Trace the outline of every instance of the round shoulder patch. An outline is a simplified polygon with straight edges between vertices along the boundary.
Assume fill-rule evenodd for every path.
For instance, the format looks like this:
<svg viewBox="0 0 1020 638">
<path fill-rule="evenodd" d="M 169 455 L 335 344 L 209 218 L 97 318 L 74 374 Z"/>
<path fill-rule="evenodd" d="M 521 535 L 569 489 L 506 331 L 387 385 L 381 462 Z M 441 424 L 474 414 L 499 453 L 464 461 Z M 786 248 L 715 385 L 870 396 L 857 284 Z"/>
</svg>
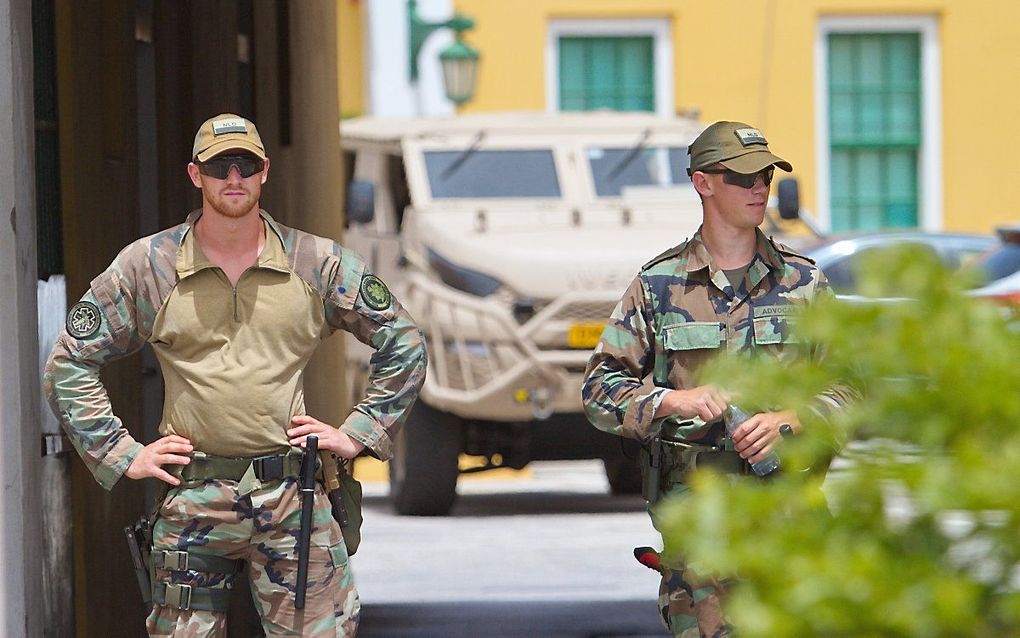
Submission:
<svg viewBox="0 0 1020 638">
<path fill-rule="evenodd" d="M 387 287 L 377 276 L 369 274 L 364 276 L 361 282 L 360 289 L 360 295 L 366 305 L 371 308 L 378 311 L 384 310 L 390 306 L 392 297 Z"/>
<path fill-rule="evenodd" d="M 73 306 L 68 313 L 66 321 L 66 328 L 68 333 L 73 337 L 80 339 L 87 339 L 92 337 L 99 331 L 101 324 L 100 312 L 98 307 L 94 303 L 87 301 L 81 301 Z"/>
</svg>

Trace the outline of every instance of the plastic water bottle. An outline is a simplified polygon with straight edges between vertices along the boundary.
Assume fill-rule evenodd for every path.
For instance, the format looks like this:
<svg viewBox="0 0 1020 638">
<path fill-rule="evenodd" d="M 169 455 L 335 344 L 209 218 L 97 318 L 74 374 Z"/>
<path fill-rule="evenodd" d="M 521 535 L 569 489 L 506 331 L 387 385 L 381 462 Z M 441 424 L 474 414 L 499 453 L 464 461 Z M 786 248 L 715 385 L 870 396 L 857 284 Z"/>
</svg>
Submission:
<svg viewBox="0 0 1020 638">
<path fill-rule="evenodd" d="M 733 433 L 737 428 L 741 424 L 751 417 L 749 413 L 735 405 L 731 404 L 726 409 L 723 416 L 726 432 L 731 438 Z M 765 458 L 755 463 L 751 463 L 751 469 L 757 476 L 762 477 L 770 475 L 780 467 L 780 461 L 778 456 L 773 449 Z"/>
</svg>

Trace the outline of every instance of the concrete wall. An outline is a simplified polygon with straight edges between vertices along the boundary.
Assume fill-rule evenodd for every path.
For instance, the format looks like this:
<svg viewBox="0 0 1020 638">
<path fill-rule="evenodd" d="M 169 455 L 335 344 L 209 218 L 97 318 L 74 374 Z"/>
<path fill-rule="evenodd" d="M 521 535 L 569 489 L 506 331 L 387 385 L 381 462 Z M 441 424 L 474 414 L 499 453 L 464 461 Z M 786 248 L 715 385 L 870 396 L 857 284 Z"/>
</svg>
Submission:
<svg viewBox="0 0 1020 638">
<path fill-rule="evenodd" d="M 41 513 L 38 504 L 41 489 L 41 437 L 38 414 L 40 389 L 36 329 L 36 241 L 35 236 L 31 13 L 31 0 L 0 0 L 0 149 L 0 231 L 0 391 L 0 430 L 4 452 L 0 470 L 0 547 L 0 624 L 6 637 L 42 636 L 44 623 L 41 566 Z"/>
<path fill-rule="evenodd" d="M 409 44 L 407 0 L 374 0 L 364 6 L 368 14 L 365 21 L 366 65 L 368 99 L 367 112 L 378 116 L 405 117 L 421 115 L 451 115 L 454 111 L 453 104 L 446 99 L 438 56 L 440 51 L 453 41 L 452 32 L 446 28 L 434 33 L 425 42 L 419 54 L 419 80 L 412 84 L 409 75 Z M 417 5 L 418 15 L 429 23 L 444 21 L 452 17 L 453 9 L 450 0 L 420 0 Z M 521 3 L 492 3 L 517 6 Z"/>
</svg>

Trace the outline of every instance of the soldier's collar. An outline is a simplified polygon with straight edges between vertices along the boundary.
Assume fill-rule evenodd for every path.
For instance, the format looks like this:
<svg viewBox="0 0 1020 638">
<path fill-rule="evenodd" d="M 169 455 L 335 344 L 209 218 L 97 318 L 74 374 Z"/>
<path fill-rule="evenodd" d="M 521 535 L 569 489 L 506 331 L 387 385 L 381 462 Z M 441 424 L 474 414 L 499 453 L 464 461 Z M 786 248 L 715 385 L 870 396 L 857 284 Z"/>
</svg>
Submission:
<svg viewBox="0 0 1020 638">
<path fill-rule="evenodd" d="M 772 270 L 781 271 L 785 268 L 786 262 L 781 253 L 777 248 L 773 241 L 767 237 L 760 229 L 756 229 L 757 245 L 756 252 L 764 263 L 769 266 Z"/>
<path fill-rule="evenodd" d="M 707 268 L 710 272 L 718 269 L 703 239 L 702 228 L 699 228 L 686 247 L 689 253 L 686 266 L 687 272 L 695 272 Z M 756 237 L 756 259 L 751 260 L 752 265 L 759 260 L 773 270 L 782 271 L 785 266 L 785 261 L 779 251 L 760 229 L 755 229 Z"/>
<path fill-rule="evenodd" d="M 202 214 L 202 210 L 198 209 L 192 212 L 187 216 L 177 255 L 176 268 L 179 278 L 187 277 L 205 268 L 214 266 L 202 252 L 192 233 L 197 222 Z M 260 215 L 266 229 L 266 242 L 257 259 L 257 266 L 283 271 L 288 271 L 289 263 L 284 242 L 278 225 L 272 217 L 265 211 L 260 209 Z"/>
</svg>

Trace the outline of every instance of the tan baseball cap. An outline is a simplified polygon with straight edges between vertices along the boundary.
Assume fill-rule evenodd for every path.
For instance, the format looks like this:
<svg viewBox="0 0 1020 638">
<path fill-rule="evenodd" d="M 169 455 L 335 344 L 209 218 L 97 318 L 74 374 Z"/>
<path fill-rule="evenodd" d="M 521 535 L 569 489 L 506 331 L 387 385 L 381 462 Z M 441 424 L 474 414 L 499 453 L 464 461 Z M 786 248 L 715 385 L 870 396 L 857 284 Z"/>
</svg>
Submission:
<svg viewBox="0 0 1020 638">
<path fill-rule="evenodd" d="M 792 172 L 792 165 L 769 150 L 765 136 L 760 130 L 742 122 L 720 121 L 711 125 L 702 132 L 689 147 L 690 163 L 688 174 L 719 164 L 735 172 L 745 174 L 754 174 L 772 165 L 776 166 L 787 172 Z"/>
<path fill-rule="evenodd" d="M 263 143 L 255 126 L 252 122 L 235 114 L 226 113 L 218 115 L 207 120 L 200 126 L 196 135 L 193 148 L 193 160 L 201 162 L 206 161 L 229 150 L 242 150 L 251 152 L 262 159 L 267 159 Z"/>
</svg>

